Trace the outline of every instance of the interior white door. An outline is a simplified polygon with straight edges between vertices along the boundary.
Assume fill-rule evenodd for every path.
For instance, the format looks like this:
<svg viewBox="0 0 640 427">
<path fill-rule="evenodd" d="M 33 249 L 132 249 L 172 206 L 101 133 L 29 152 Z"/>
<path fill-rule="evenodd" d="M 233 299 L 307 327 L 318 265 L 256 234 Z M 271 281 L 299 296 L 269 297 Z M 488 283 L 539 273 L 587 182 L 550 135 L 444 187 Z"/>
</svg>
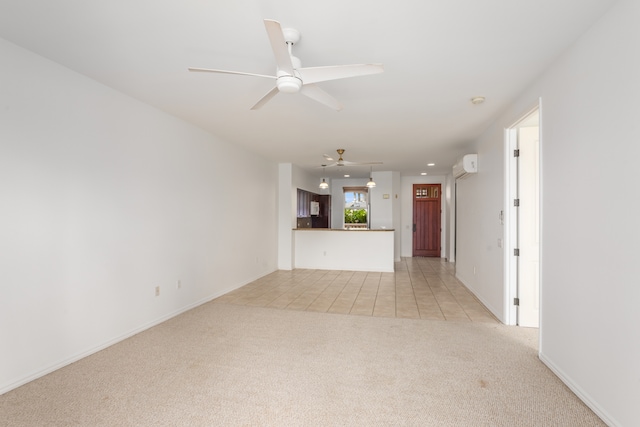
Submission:
<svg viewBox="0 0 640 427">
<path fill-rule="evenodd" d="M 518 265 L 518 296 L 519 300 L 518 315 L 518 325 L 526 327 L 539 327 L 539 297 L 540 289 L 539 235 L 540 212 L 539 205 L 540 198 L 539 191 L 539 128 L 537 125 L 518 128 L 518 146 L 519 150 L 518 171 L 518 195 L 519 199 L 518 218 L 518 240 L 519 252 Z"/>
</svg>

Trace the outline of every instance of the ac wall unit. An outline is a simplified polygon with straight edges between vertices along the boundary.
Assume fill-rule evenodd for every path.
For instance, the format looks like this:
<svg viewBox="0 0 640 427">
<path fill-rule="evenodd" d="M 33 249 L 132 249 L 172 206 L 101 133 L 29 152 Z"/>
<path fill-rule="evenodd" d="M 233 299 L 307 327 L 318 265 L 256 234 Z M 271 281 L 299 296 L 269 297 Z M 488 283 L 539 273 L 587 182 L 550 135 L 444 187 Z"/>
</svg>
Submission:
<svg viewBox="0 0 640 427">
<path fill-rule="evenodd" d="M 467 154 L 462 157 L 453 167 L 453 174 L 455 179 L 462 179 L 468 176 L 468 174 L 477 173 L 477 154 Z"/>
</svg>

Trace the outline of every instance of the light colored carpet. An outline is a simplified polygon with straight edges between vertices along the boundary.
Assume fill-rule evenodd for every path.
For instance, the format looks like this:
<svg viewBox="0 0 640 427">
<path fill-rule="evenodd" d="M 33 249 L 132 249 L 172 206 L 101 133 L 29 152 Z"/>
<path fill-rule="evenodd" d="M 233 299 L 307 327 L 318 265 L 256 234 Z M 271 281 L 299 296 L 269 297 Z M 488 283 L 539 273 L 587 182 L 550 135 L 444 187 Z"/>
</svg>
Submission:
<svg viewBox="0 0 640 427">
<path fill-rule="evenodd" d="M 214 301 L 199 307 L 118 344 L 10 392 L 0 396 L 0 426 L 390 426 L 596 426 L 605 425 L 538 360 L 536 351 L 537 331 L 495 324 L 384 318 L 292 311 L 231 305 Z"/>
</svg>

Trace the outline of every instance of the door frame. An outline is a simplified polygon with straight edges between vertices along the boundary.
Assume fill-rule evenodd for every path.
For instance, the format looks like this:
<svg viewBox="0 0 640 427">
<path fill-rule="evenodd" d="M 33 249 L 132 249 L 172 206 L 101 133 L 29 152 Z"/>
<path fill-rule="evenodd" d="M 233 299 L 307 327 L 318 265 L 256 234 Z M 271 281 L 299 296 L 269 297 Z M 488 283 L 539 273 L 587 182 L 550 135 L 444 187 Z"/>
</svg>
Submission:
<svg viewBox="0 0 640 427">
<path fill-rule="evenodd" d="M 452 261 L 448 257 L 449 251 L 453 250 L 448 241 L 444 239 L 447 233 L 451 233 L 453 227 L 451 214 L 452 204 L 452 190 L 451 185 L 452 175 L 447 176 L 441 175 L 429 175 L 411 176 L 401 177 L 400 199 L 400 214 L 401 220 L 400 227 L 396 230 L 400 235 L 400 253 L 401 257 L 412 257 L 413 234 L 412 230 L 413 216 L 413 199 L 412 192 L 413 184 L 441 184 L 441 208 L 442 212 L 441 219 L 441 227 L 443 231 L 441 234 L 441 245 L 442 249 L 440 257 Z M 454 238 L 449 234 L 449 239 Z"/>
<path fill-rule="evenodd" d="M 504 209 L 501 213 L 504 230 L 504 303 L 505 325 L 518 325 L 518 312 L 514 300 L 518 295 L 518 259 L 513 254 L 518 245 L 518 230 L 517 209 L 512 201 L 518 196 L 518 174 L 517 163 L 513 153 L 517 146 L 518 127 L 525 119 L 537 110 L 539 115 L 539 132 L 540 136 L 539 145 L 540 160 L 539 183 L 540 194 L 543 194 L 542 157 L 543 146 L 542 129 L 542 99 L 539 97 L 536 104 L 527 110 L 510 126 L 504 129 L 505 162 L 504 191 L 505 198 Z M 540 284 L 539 288 L 540 298 L 540 309 L 539 342 L 541 341 L 542 329 L 542 294 L 543 290 L 542 279 L 542 251 L 543 247 L 542 234 L 543 220 L 542 215 L 543 209 L 542 205 L 543 201 L 540 196 L 539 216 L 540 248 L 540 263 L 539 272 Z"/>
<path fill-rule="evenodd" d="M 443 216 L 444 212 L 443 205 L 443 201 L 445 198 L 444 193 L 444 185 L 440 182 L 413 182 L 411 186 L 411 211 L 412 225 L 416 225 L 415 218 L 416 210 L 415 187 L 418 186 L 436 186 L 439 188 L 438 205 L 439 214 L 437 216 L 439 222 L 438 241 L 439 248 L 438 255 L 431 255 L 434 257 L 442 257 L 444 245 L 443 244 L 443 237 L 445 233 L 443 233 Z M 411 232 L 412 248 L 411 253 L 413 257 L 417 256 L 415 253 L 415 245 L 416 233 L 412 228 Z"/>
</svg>

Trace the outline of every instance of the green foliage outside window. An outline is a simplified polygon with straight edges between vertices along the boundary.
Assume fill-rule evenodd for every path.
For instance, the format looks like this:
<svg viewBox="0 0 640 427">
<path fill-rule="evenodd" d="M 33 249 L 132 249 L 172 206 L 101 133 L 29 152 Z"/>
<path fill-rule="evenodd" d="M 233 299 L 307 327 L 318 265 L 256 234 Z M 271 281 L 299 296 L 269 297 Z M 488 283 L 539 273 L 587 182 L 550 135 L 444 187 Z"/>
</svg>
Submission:
<svg viewBox="0 0 640 427">
<path fill-rule="evenodd" d="M 345 209 L 344 220 L 345 224 L 354 224 L 352 223 L 367 224 L 367 213 L 366 209 Z"/>
</svg>

